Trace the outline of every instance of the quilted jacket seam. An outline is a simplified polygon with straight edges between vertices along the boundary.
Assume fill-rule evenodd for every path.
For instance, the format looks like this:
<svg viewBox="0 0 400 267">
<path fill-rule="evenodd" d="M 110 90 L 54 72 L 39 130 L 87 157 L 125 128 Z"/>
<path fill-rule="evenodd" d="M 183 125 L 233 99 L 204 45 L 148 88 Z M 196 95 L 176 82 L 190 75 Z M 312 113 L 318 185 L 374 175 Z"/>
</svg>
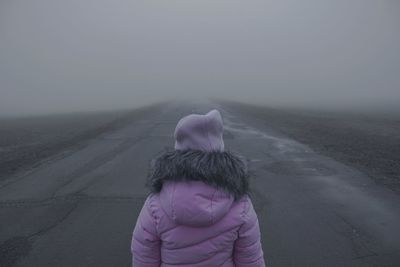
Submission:
<svg viewBox="0 0 400 267">
<path fill-rule="evenodd" d="M 158 207 L 157 203 L 153 203 L 155 202 L 155 197 L 154 195 L 150 195 L 149 198 L 149 205 L 150 215 L 152 219 L 155 226 L 157 236 L 159 236 L 159 219 L 160 219 L 158 215 L 157 214 Z"/>
</svg>

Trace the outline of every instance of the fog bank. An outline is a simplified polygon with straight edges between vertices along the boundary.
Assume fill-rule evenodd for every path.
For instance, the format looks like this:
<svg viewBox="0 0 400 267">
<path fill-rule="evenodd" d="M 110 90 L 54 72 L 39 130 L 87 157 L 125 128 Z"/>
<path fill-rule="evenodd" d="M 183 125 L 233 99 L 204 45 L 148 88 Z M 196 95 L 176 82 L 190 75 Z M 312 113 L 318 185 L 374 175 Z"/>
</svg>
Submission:
<svg viewBox="0 0 400 267">
<path fill-rule="evenodd" d="M 272 0 L 268 1 L 204 0 L 135 1 L 77 0 L 2 0 L 0 4 L 0 115 L 114 109 L 132 107 L 167 99 L 214 97 L 268 105 L 281 105 L 315 107 L 396 108 L 400 100 L 400 2 L 392 0 L 304 0 Z"/>
</svg>

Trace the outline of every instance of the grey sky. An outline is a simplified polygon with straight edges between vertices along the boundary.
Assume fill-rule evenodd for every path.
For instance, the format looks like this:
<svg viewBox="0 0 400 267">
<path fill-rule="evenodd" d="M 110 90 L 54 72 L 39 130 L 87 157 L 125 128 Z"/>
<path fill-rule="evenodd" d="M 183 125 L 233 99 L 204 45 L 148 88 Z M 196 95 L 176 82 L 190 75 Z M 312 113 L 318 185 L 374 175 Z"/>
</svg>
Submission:
<svg viewBox="0 0 400 267">
<path fill-rule="evenodd" d="M 395 0 L 263 0 L 202 0 L 128 0 L 24 0 L 0 0 L 0 113 L 37 113 L 129 107 L 168 98 L 212 96 L 274 105 L 339 106 L 395 106 L 400 100 L 400 3 Z"/>
</svg>

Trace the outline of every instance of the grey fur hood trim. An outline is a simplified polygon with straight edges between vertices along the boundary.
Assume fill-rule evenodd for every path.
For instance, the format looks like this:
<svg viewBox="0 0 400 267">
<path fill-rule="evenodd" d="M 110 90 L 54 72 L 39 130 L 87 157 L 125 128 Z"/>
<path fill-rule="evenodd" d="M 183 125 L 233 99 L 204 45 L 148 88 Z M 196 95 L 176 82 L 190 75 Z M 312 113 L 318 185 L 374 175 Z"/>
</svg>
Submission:
<svg viewBox="0 0 400 267">
<path fill-rule="evenodd" d="M 237 199 L 247 193 L 249 188 L 247 163 L 244 158 L 231 152 L 225 151 L 221 152 L 217 151 L 208 152 L 196 150 L 174 150 L 163 153 L 152 161 L 148 178 L 147 184 L 153 194 L 161 191 L 164 181 L 202 181 L 208 184 L 224 190 L 232 195 Z"/>
</svg>

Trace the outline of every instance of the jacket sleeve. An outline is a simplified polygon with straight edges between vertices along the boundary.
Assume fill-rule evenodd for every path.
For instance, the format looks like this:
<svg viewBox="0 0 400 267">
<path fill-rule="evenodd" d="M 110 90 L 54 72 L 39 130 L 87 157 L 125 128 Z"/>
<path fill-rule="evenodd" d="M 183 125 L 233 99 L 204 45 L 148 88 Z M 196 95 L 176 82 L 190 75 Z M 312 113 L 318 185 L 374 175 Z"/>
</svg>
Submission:
<svg viewBox="0 0 400 267">
<path fill-rule="evenodd" d="M 132 262 L 134 267 L 159 267 L 161 263 L 160 262 L 160 248 L 161 242 L 159 237 L 157 233 L 156 225 L 156 221 L 151 211 L 151 203 L 153 200 L 151 194 L 146 200 L 142 208 L 138 218 L 133 232 L 131 246 L 132 258 Z"/>
<path fill-rule="evenodd" d="M 246 196 L 247 201 L 245 202 L 246 206 L 243 216 L 244 218 L 244 222 L 240 228 L 238 234 L 238 238 L 235 243 L 234 256 L 235 266 L 240 267 L 261 267 L 265 266 L 265 264 L 263 256 L 263 252 L 261 244 L 261 237 L 257 215 L 252 204 L 251 200 Z"/>
</svg>

